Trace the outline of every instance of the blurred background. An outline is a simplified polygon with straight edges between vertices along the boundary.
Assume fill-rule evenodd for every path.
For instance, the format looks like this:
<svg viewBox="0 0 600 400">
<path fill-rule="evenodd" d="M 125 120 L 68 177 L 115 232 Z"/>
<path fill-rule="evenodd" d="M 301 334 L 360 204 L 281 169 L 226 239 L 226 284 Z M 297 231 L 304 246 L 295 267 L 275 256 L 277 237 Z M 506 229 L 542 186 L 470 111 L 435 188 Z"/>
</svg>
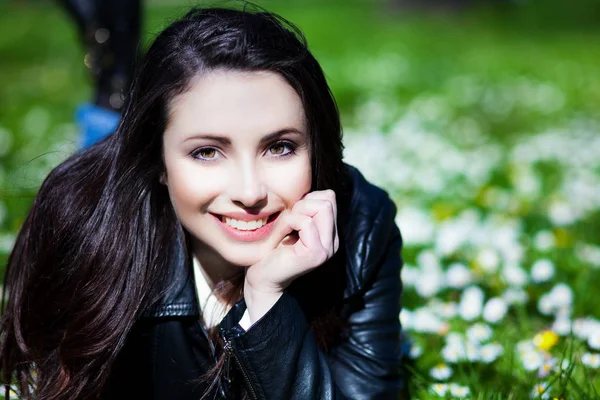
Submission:
<svg viewBox="0 0 600 400">
<path fill-rule="evenodd" d="M 346 161 L 358 167 L 368 178 L 386 189 L 398 204 L 397 222 L 404 236 L 404 309 L 400 318 L 411 339 L 407 344 L 407 364 L 412 372 L 411 389 L 419 398 L 466 397 L 487 394 L 501 398 L 600 398 L 600 314 L 595 286 L 600 282 L 600 4 L 598 0 L 320 0 L 258 1 L 254 3 L 276 12 L 300 27 L 325 71 L 341 111 L 345 131 Z M 84 60 L 87 54 L 74 23 L 56 1 L 4 0 L 0 5 L 0 271 L 2 275 L 17 232 L 45 175 L 79 147 L 80 136 L 73 114 L 79 105 L 94 98 L 94 80 Z M 208 3 L 172 0 L 143 1 L 141 40 L 143 49 L 162 28 L 193 5 Z M 207 4 L 235 6 L 236 2 L 211 2 Z"/>
</svg>

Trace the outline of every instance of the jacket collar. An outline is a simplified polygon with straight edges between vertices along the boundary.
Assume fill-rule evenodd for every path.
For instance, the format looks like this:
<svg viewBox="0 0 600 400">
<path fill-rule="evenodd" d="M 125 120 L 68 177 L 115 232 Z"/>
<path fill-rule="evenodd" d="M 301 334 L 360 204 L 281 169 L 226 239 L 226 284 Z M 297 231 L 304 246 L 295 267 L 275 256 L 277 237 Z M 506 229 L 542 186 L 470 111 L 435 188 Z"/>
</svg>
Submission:
<svg viewBox="0 0 600 400">
<path fill-rule="evenodd" d="M 347 255 L 346 272 L 346 286 L 344 292 L 344 299 L 354 296 L 362 291 L 364 282 L 368 277 L 368 255 L 381 252 L 374 248 L 379 244 L 371 240 L 371 233 L 380 210 L 382 194 L 387 198 L 385 192 L 368 182 L 357 169 L 345 163 L 346 170 L 351 183 L 351 198 L 345 246 Z M 182 236 L 174 240 L 171 261 L 168 267 L 167 281 L 165 293 L 158 302 L 143 313 L 142 317 L 156 318 L 188 316 L 199 316 L 199 309 L 192 264 L 185 247 L 185 240 Z"/>
</svg>

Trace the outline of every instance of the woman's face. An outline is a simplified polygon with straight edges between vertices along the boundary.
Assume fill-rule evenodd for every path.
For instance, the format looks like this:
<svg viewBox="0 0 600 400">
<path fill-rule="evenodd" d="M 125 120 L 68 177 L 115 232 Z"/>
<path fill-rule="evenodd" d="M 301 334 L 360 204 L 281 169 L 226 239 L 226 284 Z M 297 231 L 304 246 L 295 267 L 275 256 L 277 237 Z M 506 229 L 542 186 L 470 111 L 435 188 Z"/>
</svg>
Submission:
<svg viewBox="0 0 600 400">
<path fill-rule="evenodd" d="M 161 180 L 166 185 L 177 216 L 194 240 L 194 252 L 201 255 L 203 251 L 216 252 L 228 263 L 240 266 L 249 266 L 260 260 L 286 236 L 280 219 L 311 189 L 310 145 L 302 102 L 295 90 L 278 74 L 271 72 L 214 71 L 197 77 L 192 83 L 188 91 L 174 98 L 169 107 L 169 120 L 163 139 L 166 174 Z"/>
</svg>

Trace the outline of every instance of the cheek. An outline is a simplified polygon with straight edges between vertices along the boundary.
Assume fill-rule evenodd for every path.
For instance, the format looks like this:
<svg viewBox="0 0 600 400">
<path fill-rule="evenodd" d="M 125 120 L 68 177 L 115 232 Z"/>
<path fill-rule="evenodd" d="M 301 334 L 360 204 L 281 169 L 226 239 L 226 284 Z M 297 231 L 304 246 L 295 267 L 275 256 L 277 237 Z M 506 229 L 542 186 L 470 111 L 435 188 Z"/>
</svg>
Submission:
<svg viewBox="0 0 600 400">
<path fill-rule="evenodd" d="M 302 198 L 302 196 L 309 192 L 311 187 L 311 167 L 308 157 L 299 157 L 293 162 L 285 163 L 285 165 L 277 166 L 270 169 L 268 179 L 270 183 L 270 189 L 280 197 L 287 203 L 293 204 Z"/>
<path fill-rule="evenodd" d="M 187 213 L 200 211 L 204 205 L 218 193 L 220 184 L 218 179 L 212 174 L 202 173 L 194 163 L 184 160 L 176 160 L 167 164 L 167 183 L 169 194 L 177 215 L 184 217 Z"/>
</svg>

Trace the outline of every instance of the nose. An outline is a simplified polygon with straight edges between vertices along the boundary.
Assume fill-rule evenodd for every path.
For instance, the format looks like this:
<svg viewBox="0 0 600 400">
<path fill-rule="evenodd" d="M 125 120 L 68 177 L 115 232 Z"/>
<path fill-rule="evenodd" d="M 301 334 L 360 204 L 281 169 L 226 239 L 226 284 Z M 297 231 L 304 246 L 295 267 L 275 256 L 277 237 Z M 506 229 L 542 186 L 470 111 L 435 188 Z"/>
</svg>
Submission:
<svg viewBox="0 0 600 400">
<path fill-rule="evenodd" d="M 233 202 L 245 208 L 253 208 L 262 207 L 267 197 L 267 189 L 260 170 L 256 166 L 246 162 L 245 164 L 234 167 L 236 171 L 231 171 L 234 176 L 230 183 L 230 197 Z"/>
</svg>

